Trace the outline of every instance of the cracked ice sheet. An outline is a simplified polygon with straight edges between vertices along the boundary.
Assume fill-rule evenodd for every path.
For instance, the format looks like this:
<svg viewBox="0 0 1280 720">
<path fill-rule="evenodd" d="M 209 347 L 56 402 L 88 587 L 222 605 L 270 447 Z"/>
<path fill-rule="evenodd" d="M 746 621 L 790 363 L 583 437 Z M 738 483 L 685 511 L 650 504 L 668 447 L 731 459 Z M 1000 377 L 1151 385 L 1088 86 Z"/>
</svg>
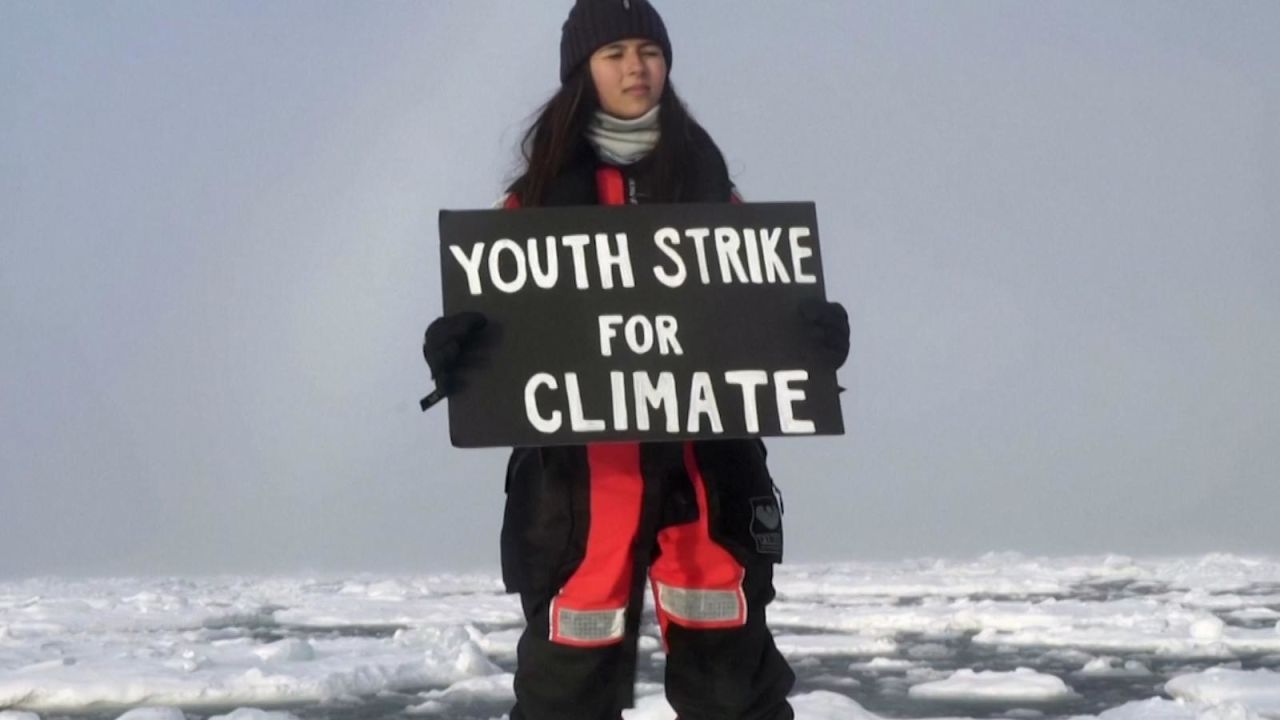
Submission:
<svg viewBox="0 0 1280 720">
<path fill-rule="evenodd" d="M 1178 676 L 1165 683 L 1165 691 L 1175 698 L 1205 704 L 1222 706 L 1232 704 L 1242 705 L 1259 714 L 1268 717 L 1280 717 L 1280 673 L 1266 670 L 1247 671 L 1223 668 L 1215 668 L 1202 672 Z"/>
<path fill-rule="evenodd" d="M 1241 654 L 1280 652 L 1280 633 L 1273 628 L 1253 629 L 1227 627 L 1205 607 L 1227 608 L 1265 619 L 1273 595 L 1234 594 L 1252 583 L 1280 581 L 1280 565 L 1256 560 L 1210 555 L 1195 561 L 1186 559 L 1138 564 L 1113 556 L 1091 562 L 1075 559 L 1020 561 L 993 568 L 991 555 L 958 569 L 938 560 L 912 573 L 910 564 L 843 564 L 822 568 L 806 568 L 779 572 L 780 599 L 769 610 L 774 628 L 804 628 L 888 636 L 899 632 L 945 635 L 972 631 L 976 644 L 1081 648 L 1102 652 L 1150 652 L 1174 657 L 1231 659 Z M 963 578 L 991 576 L 1002 593 L 1018 587 L 1065 595 L 1118 578 L 1154 588 L 1169 588 L 1197 580 L 1232 593 L 1218 600 L 1202 588 L 1101 600 L 1046 596 L 1023 599 L 991 599 L 989 587 L 975 599 L 956 595 L 975 589 L 947 573 Z M 857 593 L 913 592 L 916 603 L 903 603 L 901 597 L 858 594 L 854 603 L 842 584 L 855 584 Z M 812 596 L 817 578 L 823 578 L 821 588 L 836 599 L 831 603 Z M 1032 572 L 1038 580 L 1022 582 L 1005 576 Z M 929 589 L 919 582 L 926 577 L 938 584 Z"/>
<path fill-rule="evenodd" d="M 39 710 L 70 710 L 102 706 L 171 705 L 186 707 L 299 703 L 320 701 L 346 696 L 371 695 L 380 691 L 448 685 L 458 680 L 499 673 L 463 628 L 425 628 L 391 638 L 347 637 L 311 641 L 283 640 L 295 646 L 285 653 L 263 652 L 265 646 L 247 637 L 195 646 L 163 641 L 138 649 L 116 646 L 102 647 L 96 655 L 8 667 L 0 675 L 0 705 Z M 296 650 L 299 641 L 310 646 L 304 653 Z"/>
<path fill-rule="evenodd" d="M 418 694 L 424 699 L 422 703 L 408 707 L 403 712 L 412 715 L 431 715 L 446 712 L 452 706 L 480 701 L 485 702 L 501 702 L 512 703 L 515 699 L 513 686 L 514 677 L 510 672 L 486 676 L 470 678 L 459 681 L 442 690 L 434 690 Z"/>
<path fill-rule="evenodd" d="M 1158 698 L 1131 702 L 1094 716 L 1084 715 L 1073 716 L 1068 720 L 1264 720 L 1261 716 L 1239 703 L 1216 705 L 1189 703 Z M 814 691 L 789 698 L 797 720 L 889 720 L 867 710 L 851 698 L 830 691 Z M 623 720 L 676 720 L 676 714 L 661 694 L 650 694 L 638 698 L 636 708 L 623 712 Z M 948 717 L 932 717 L 928 720 L 971 720 L 962 716 Z"/>
<path fill-rule="evenodd" d="M 348 578 L 332 580 L 269 578 L 31 580 L 0 584 L 0 707 L 73 710 L 109 705 L 167 704 L 184 706 L 293 703 L 443 685 L 498 672 L 479 645 L 485 634 L 459 623 L 476 621 L 512 625 L 523 621 L 516 598 L 504 594 L 496 577 L 443 575 L 420 578 Z M 279 637 L 302 627 L 314 634 L 309 639 L 287 638 L 272 645 L 253 636 Z M 360 632 L 381 626 L 386 632 Z"/>
<path fill-rule="evenodd" d="M 908 692 L 912 698 L 963 702 L 970 701 L 1050 702 L 1074 698 L 1076 693 L 1058 677 L 1040 673 L 1028 668 L 1020 667 L 1011 672 L 958 670 L 944 679 L 913 685 Z"/>
<path fill-rule="evenodd" d="M 82 632 L 136 632 L 279 624 L 315 627 L 409 627 L 426 624 L 455 625 L 471 622 L 518 623 L 524 621 L 516 599 L 503 593 L 501 582 L 496 577 L 444 575 L 400 578 L 316 579 L 218 577 L 186 579 L 157 579 L 113 578 L 84 580 L 36 579 L 0 584 L 0 645 L 11 639 Z"/>
<path fill-rule="evenodd" d="M 865 709 L 854 700 L 838 693 L 826 691 L 816 691 L 791 697 L 789 700 L 795 712 L 796 720 L 881 720 L 879 716 Z M 675 720 L 677 715 L 660 693 L 646 695 L 638 698 L 635 708 L 623 712 L 623 720 Z M 953 720 L 946 718 L 934 718 L 930 720 Z"/>
<path fill-rule="evenodd" d="M 57 697 L 85 709 L 102 697 L 140 697 L 172 686 L 195 707 L 205 701 L 194 686 L 225 695 L 218 704 L 304 702 L 316 695 L 372 694 L 406 683 L 406 689 L 421 690 L 494 674 L 481 659 L 509 654 L 521 616 L 516 598 L 503 595 L 496 575 L 415 577 L 275 578 L 36 580 L 0 583 L 0 678 L 26 682 L 24 700 Z M 1280 585 L 1280 564 L 1228 556 L 1135 561 L 1117 556 L 1043 559 L 1001 553 L 970 561 L 918 561 L 781 567 L 777 579 L 781 600 L 769 610 L 775 625 L 828 629 L 829 645 L 860 642 L 858 636 L 889 637 L 897 630 L 955 636 L 956 632 L 1056 633 L 1069 654 L 1096 636 L 1113 637 L 1125 649 L 1157 648 L 1165 641 L 1211 657 L 1269 645 L 1279 634 L 1270 628 L 1253 632 L 1220 625 L 1205 608 L 1232 608 L 1232 612 L 1265 607 Z M 1098 598 L 1111 597 L 1109 588 L 1139 588 L 1128 597 L 1086 603 L 1069 596 L 1083 590 Z M 299 633 L 305 627 L 309 650 L 296 645 L 266 650 L 266 642 Z M 831 597 L 806 596 L 817 578 Z M 364 633 L 369 628 L 407 628 L 396 632 Z M 471 621 L 494 624 L 485 630 L 460 624 Z M 434 640 L 420 632 L 453 633 Z M 907 680 L 933 680 L 924 674 Z"/>
<path fill-rule="evenodd" d="M 1280 634 L 1273 629 L 1256 630 L 1228 627 L 1213 615 L 1169 605 L 1151 605 L 1145 615 L 1118 611 L 1104 612 L 1091 619 L 1081 617 L 1072 622 L 1063 617 L 1058 621 L 1009 630 L 999 627 L 997 623 L 987 622 L 972 640 L 976 644 L 1030 647 L 1069 647 L 1100 651 L 1150 652 L 1167 657 L 1192 658 L 1233 658 L 1241 654 L 1280 652 Z"/>
<path fill-rule="evenodd" d="M 396 578 L 364 581 L 343 581 L 322 586 L 319 592 L 310 592 L 297 603 L 276 611 L 274 615 L 277 622 L 291 626 L 315 628 L 366 627 L 409 627 L 427 624 L 460 625 L 471 623 L 512 624 L 522 623 L 524 619 L 517 598 L 505 594 L 499 579 L 480 576 L 446 576 L 441 578 L 428 577 L 409 581 Z"/>
<path fill-rule="evenodd" d="M 966 562 L 937 559 L 925 559 L 901 562 L 841 563 L 816 567 L 779 567 L 779 598 L 783 600 L 820 600 L 825 603 L 845 603 L 879 597 L 908 598 L 932 597 L 939 598 L 994 594 L 1013 596 L 1048 595 L 1065 592 L 1074 585 L 1096 575 L 1098 569 L 1074 566 L 1068 563 L 1028 559 L 1017 554 L 986 554 L 975 561 Z M 1126 559 L 1112 561 L 1122 577 L 1132 576 L 1135 571 Z"/>
<path fill-rule="evenodd" d="M 1258 716 L 1239 705 L 1212 706 L 1184 703 L 1158 698 L 1133 702 L 1106 711 L 1096 716 L 1074 716 L 1069 720 L 1259 720 Z M 889 720 L 867 710 L 854 700 L 838 693 L 826 691 L 816 691 L 791 697 L 790 702 L 795 712 L 796 720 Z M 660 693 L 638 697 L 636 708 L 623 712 L 623 720 L 675 720 L 676 714 Z M 928 720 L 970 720 L 961 716 L 949 717 L 932 717 Z"/>
<path fill-rule="evenodd" d="M 1073 716 L 1068 720 L 1262 720 L 1260 716 L 1237 704 L 1211 706 L 1153 698 L 1132 702 L 1106 711 L 1096 716 Z M 834 692 L 816 691 L 789 698 L 799 720 L 888 720 L 861 707 L 856 701 Z M 676 715 L 657 688 L 641 686 L 648 692 L 638 698 L 637 707 L 623 712 L 623 720 L 675 720 Z M 287 712 L 270 712 L 255 708 L 242 707 L 227 715 L 215 716 L 209 720 L 296 720 L 296 716 Z M 118 720 L 167 720 L 181 717 L 181 710 L 170 707 L 150 707 L 126 712 Z M 0 720 L 41 720 L 38 714 L 20 711 L 0 711 Z M 422 707 L 416 708 L 409 714 L 430 715 L 447 711 L 447 706 L 432 706 L 425 702 Z M 932 717 L 928 720 L 972 720 L 961 716 L 951 717 Z M 491 689 L 479 689 L 479 695 L 491 695 Z M 465 694 L 458 690 L 455 695 L 461 697 Z"/>
<path fill-rule="evenodd" d="M 841 656 L 873 656 L 895 654 L 899 647 L 891 637 L 882 637 L 839 634 L 803 635 L 774 634 L 775 644 L 780 652 L 790 659 L 806 657 Z"/>
<path fill-rule="evenodd" d="M 1175 591 L 1199 591 L 1193 598 L 1242 591 L 1264 580 L 1280 585 L 1280 561 L 1223 554 L 1137 560 L 1121 555 L 1045 558 L 1005 552 L 986 554 L 974 560 L 924 559 L 890 562 L 854 562 L 807 566 L 779 566 L 779 598 L 786 600 L 821 599 L 829 603 L 876 596 L 899 598 L 939 598 L 975 596 L 1027 597 L 1071 594 L 1076 587 L 1121 582 L 1133 582 Z M 1244 596 L 1247 603 L 1265 605 L 1268 599 Z"/>
<path fill-rule="evenodd" d="M 991 644 L 1065 646 L 1118 650 L 1127 649 L 1215 657 L 1241 652 L 1280 651 L 1280 635 L 1272 630 L 1225 628 L 1211 613 L 1141 598 L 1096 602 L 1047 599 L 1034 602 L 981 600 L 976 602 L 961 598 L 931 604 L 897 607 L 891 605 L 834 607 L 818 603 L 780 601 L 770 609 L 770 621 L 776 628 L 801 627 L 882 635 L 904 632 L 931 634 L 978 633 L 975 642 Z"/>
<path fill-rule="evenodd" d="M 1222 705 L 1204 705 L 1160 698 L 1151 698 L 1146 700 L 1134 701 L 1105 711 L 1096 716 L 1078 715 L 1067 718 L 1067 720 L 1261 720 L 1260 716 L 1242 705 L 1233 703 Z"/>
<path fill-rule="evenodd" d="M 511 624 L 523 620 L 514 598 L 502 595 L 495 577 L 442 576 L 414 579 L 317 581 L 271 578 L 37 580 L 0 584 L 0 706 L 72 710 L 108 705 L 174 704 L 186 707 L 306 702 L 348 695 L 366 695 L 389 689 L 430 687 L 498 671 L 474 642 L 479 632 L 448 623 L 477 617 Z M 337 627 L 413 625 L 390 636 L 320 634 L 307 640 L 288 638 L 272 647 L 252 634 L 280 635 L 290 630 L 276 621 L 291 608 L 315 624 L 327 617 Z"/>
</svg>

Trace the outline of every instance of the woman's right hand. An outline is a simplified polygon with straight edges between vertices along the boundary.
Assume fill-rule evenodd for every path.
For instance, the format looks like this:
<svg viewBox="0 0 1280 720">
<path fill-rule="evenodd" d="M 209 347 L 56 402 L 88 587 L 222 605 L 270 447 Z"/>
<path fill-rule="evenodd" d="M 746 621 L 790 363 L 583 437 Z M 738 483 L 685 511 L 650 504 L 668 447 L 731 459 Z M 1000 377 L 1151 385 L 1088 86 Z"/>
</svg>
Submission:
<svg viewBox="0 0 1280 720">
<path fill-rule="evenodd" d="M 464 354 L 487 323 L 487 318 L 480 312 L 466 311 L 450 315 L 439 317 L 430 324 L 425 333 L 423 348 L 423 354 L 438 388 L 447 395 L 453 388 L 456 371 L 461 367 Z"/>
</svg>

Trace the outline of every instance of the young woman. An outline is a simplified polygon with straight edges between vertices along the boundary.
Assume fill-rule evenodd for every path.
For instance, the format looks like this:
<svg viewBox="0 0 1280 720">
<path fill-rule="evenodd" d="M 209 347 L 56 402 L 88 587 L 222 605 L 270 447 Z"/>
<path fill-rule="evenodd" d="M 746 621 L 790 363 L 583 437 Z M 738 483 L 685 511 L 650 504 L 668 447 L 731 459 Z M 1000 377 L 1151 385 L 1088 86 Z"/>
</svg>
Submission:
<svg viewBox="0 0 1280 720">
<path fill-rule="evenodd" d="M 666 657 L 665 686 L 668 699 L 682 720 L 783 720 L 794 717 L 786 697 L 795 680 L 765 624 L 765 607 L 774 598 L 773 564 L 781 560 L 781 513 L 760 440 L 720 440 L 678 443 L 603 443 L 569 447 L 514 448 L 506 473 L 507 500 L 501 539 L 503 578 L 509 592 L 519 592 L 528 624 L 519 643 L 512 720 L 616 720 L 633 699 L 635 656 L 646 572 L 652 585 Z M 673 52 L 662 19 L 647 0 L 578 0 L 562 29 L 560 87 L 525 134 L 523 149 L 527 165 L 506 196 L 505 207 L 672 202 L 731 202 L 737 199 L 719 149 L 686 109 L 669 80 Z M 423 352 L 439 388 L 448 393 L 470 341 L 484 330 L 484 318 L 472 312 L 439 318 L 427 330 Z M 807 305 L 801 315 L 834 367 L 843 363 L 849 347 L 848 317 L 837 303 Z"/>
</svg>

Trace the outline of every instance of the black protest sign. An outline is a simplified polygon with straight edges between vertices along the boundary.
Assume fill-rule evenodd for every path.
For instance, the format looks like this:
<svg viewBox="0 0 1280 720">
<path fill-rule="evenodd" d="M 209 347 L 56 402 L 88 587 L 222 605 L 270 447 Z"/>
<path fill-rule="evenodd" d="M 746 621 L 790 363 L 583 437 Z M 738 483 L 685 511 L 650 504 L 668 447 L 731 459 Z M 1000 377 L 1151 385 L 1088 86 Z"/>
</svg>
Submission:
<svg viewBox="0 0 1280 720">
<path fill-rule="evenodd" d="M 457 387 L 449 397 L 450 432 L 457 447 L 520 446 L 844 433 L 835 372 L 809 333 L 799 309 L 804 300 L 825 297 L 815 209 L 813 203 L 764 203 L 562 207 L 440 213 L 441 256 L 445 313 L 479 311 L 489 322 L 466 356 Z"/>
</svg>

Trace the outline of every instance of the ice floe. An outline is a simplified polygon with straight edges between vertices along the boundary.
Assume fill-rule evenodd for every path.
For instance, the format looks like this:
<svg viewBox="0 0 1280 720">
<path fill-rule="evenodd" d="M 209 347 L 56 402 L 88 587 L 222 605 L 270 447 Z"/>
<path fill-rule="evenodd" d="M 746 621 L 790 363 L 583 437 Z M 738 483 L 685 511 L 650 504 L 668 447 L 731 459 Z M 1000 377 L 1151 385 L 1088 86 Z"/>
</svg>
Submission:
<svg viewBox="0 0 1280 720">
<path fill-rule="evenodd" d="M 1220 705 L 1232 703 L 1240 704 L 1263 716 L 1280 717 L 1280 673 L 1268 670 L 1247 671 L 1214 667 L 1204 672 L 1178 676 L 1165 683 L 1165 690 L 1174 698 L 1211 705 Z"/>
<path fill-rule="evenodd" d="M 211 716 L 208 720 L 299 720 L 297 716 L 291 713 L 283 711 L 271 711 L 250 707 L 238 708 L 227 714 Z"/>
<path fill-rule="evenodd" d="M 1125 660 L 1120 658 L 1108 656 L 1101 656 L 1090 660 L 1079 670 L 1073 674 L 1088 677 L 1145 677 L 1152 674 L 1149 668 L 1141 662 L 1136 660 Z"/>
<path fill-rule="evenodd" d="M 1058 677 L 1039 673 L 1029 668 L 1018 668 L 1011 672 L 959 670 L 946 679 L 914 685 L 909 689 L 909 695 L 914 698 L 931 700 L 978 701 L 1048 702 L 1075 697 L 1075 692 Z"/>
<path fill-rule="evenodd" d="M 146 706 L 144 707 L 134 708 L 120 715 L 116 720 L 187 720 L 182 710 L 176 707 L 158 706 Z"/>
<path fill-rule="evenodd" d="M 843 634 L 818 634 L 808 635 L 776 634 L 774 643 L 784 655 L 790 657 L 836 656 L 855 656 L 891 654 L 897 651 L 898 646 L 891 638 L 881 637 L 871 637 Z"/>
<path fill-rule="evenodd" d="M 802 693 L 794 699 L 800 717 L 875 717 L 854 700 L 876 693 L 907 703 L 1023 697 L 1062 698 L 1092 683 L 1124 683 L 1154 696 L 1161 682 L 1173 700 L 1140 696 L 1115 708 L 1093 707 L 1109 720 L 1280 717 L 1280 593 L 1280 562 L 1227 555 L 1147 559 L 1120 556 L 1045 558 L 995 552 L 969 561 L 933 559 L 779 566 L 776 575 L 778 600 L 768 609 L 777 644 L 809 683 L 829 690 Z M 105 706 L 139 714 L 125 720 L 177 720 L 182 710 L 202 715 L 229 707 L 241 707 L 239 720 L 283 720 L 249 716 L 317 703 L 391 697 L 414 713 L 447 715 L 474 706 L 499 716 L 510 702 L 510 675 L 523 618 L 517 598 L 504 594 L 497 574 L 423 576 L 143 578 L 75 580 L 45 578 L 0 582 L 0 709 L 0 720 L 39 720 L 21 712 L 84 712 Z M 671 717 L 659 686 L 643 683 L 633 718 Z M 664 656 L 650 615 L 639 647 L 659 680 Z M 1001 667 L 1035 664 L 1033 672 L 975 672 L 962 666 L 975 654 L 1003 658 Z M 1034 718 L 1037 709 L 1008 708 L 1008 717 Z"/>
</svg>

